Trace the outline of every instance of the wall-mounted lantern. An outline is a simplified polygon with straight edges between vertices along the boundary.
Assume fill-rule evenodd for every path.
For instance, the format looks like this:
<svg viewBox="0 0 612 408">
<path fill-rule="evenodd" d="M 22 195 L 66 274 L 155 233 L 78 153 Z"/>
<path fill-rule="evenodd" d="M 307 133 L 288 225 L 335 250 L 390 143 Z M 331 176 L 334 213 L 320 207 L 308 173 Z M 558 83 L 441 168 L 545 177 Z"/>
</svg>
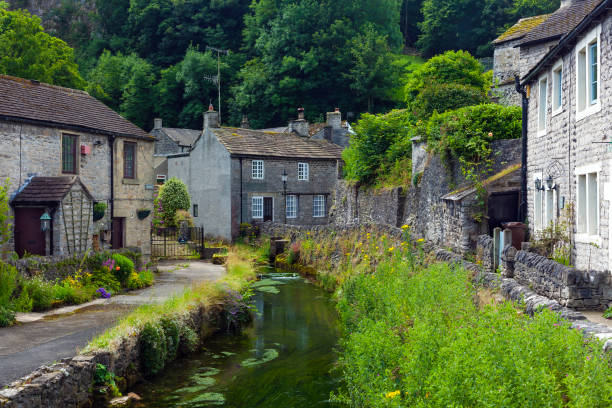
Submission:
<svg viewBox="0 0 612 408">
<path fill-rule="evenodd" d="M 547 189 L 552 190 L 556 189 L 557 187 L 552 176 L 549 176 L 546 180 L 546 185 Z"/>
<path fill-rule="evenodd" d="M 540 178 L 536 178 L 535 181 L 535 189 L 538 190 L 544 190 L 544 188 L 542 186 L 542 180 Z"/>
<path fill-rule="evenodd" d="M 41 231 L 46 232 L 46 231 L 50 230 L 51 220 L 52 220 L 50 216 L 46 210 L 43 215 L 40 218 L 41 227 Z"/>
</svg>

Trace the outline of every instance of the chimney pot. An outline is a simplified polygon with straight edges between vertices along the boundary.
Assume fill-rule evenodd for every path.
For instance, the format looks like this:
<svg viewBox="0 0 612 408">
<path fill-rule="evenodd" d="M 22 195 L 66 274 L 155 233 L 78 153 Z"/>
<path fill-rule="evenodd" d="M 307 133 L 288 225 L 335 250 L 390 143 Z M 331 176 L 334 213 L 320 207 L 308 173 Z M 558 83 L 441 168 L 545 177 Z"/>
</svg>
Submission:
<svg viewBox="0 0 612 408">
<path fill-rule="evenodd" d="M 163 127 L 162 124 L 162 118 L 155 118 L 154 121 L 154 129 L 161 129 Z"/>
<path fill-rule="evenodd" d="M 219 128 L 220 126 L 219 121 L 219 117 L 218 112 L 214 111 L 211 104 L 208 111 L 203 114 L 204 118 L 204 122 L 203 127 L 204 130 L 211 128 Z"/>
<path fill-rule="evenodd" d="M 250 129 L 250 124 L 247 115 L 243 115 L 241 123 L 241 128 L 246 129 Z"/>
<path fill-rule="evenodd" d="M 342 118 L 341 113 L 339 108 L 336 108 L 334 112 L 329 112 L 327 113 L 327 117 L 326 126 L 330 126 L 334 129 L 341 129 L 342 127 Z"/>
<path fill-rule="evenodd" d="M 215 111 L 214 110 L 214 108 L 211 102 L 209 105 L 208 111 L 211 112 Z"/>
<path fill-rule="evenodd" d="M 299 107 L 301 108 L 298 108 L 298 120 L 304 120 L 305 118 L 304 112 L 304 108 L 303 107 Z"/>
</svg>

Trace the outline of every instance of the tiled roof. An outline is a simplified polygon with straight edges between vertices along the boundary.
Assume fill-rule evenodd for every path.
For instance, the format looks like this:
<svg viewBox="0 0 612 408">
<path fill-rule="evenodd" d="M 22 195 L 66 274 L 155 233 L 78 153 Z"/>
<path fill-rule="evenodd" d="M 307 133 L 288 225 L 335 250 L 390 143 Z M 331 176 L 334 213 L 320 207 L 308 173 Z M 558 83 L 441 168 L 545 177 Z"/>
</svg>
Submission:
<svg viewBox="0 0 612 408">
<path fill-rule="evenodd" d="M 59 177 L 33 177 L 23 190 L 18 193 L 12 201 L 13 204 L 40 203 L 45 203 L 60 202 L 70 190 L 74 183 L 79 182 L 86 193 L 91 197 L 91 195 L 85 186 L 81 183 L 79 178 L 75 176 L 61 176 Z"/>
<path fill-rule="evenodd" d="M 520 19 L 518 22 L 507 30 L 496 39 L 493 42 L 493 44 L 497 44 L 518 39 L 522 38 L 526 35 L 532 30 L 546 20 L 549 16 L 549 14 L 548 14 Z"/>
<path fill-rule="evenodd" d="M 286 133 L 279 133 L 268 131 L 263 131 L 235 128 L 218 128 L 212 130 L 219 140 L 226 148 L 230 154 L 240 156 L 256 156 L 286 158 L 336 159 L 341 158 L 342 148 L 325 140 L 315 140 Z"/>
<path fill-rule="evenodd" d="M 94 131 L 102 131 L 103 133 L 152 139 L 150 135 L 84 91 L 56 86 L 4 75 L 0 75 L 0 117 L 4 117 L 41 122 L 54 125 L 76 127 Z"/>
<path fill-rule="evenodd" d="M 176 128 L 162 128 L 161 130 L 171 139 L 177 143 L 181 146 L 192 146 L 198 138 L 202 133 L 201 130 L 184 129 Z"/>
<path fill-rule="evenodd" d="M 521 45 L 525 45 L 544 41 L 557 39 L 570 32 L 599 4 L 605 0 L 574 0 L 569 5 L 560 8 L 554 12 L 543 22 L 528 33 L 521 42 Z"/>
</svg>

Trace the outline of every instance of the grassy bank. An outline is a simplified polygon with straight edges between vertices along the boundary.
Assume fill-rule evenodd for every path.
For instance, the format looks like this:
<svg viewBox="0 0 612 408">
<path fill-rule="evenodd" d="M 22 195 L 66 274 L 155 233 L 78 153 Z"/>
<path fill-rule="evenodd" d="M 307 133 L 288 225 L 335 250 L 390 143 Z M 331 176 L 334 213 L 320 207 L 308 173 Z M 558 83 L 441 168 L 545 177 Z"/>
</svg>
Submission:
<svg viewBox="0 0 612 408">
<path fill-rule="evenodd" d="M 607 407 L 612 405 L 612 362 L 602 351 L 602 344 L 594 339 L 586 339 L 555 313 L 545 310 L 532 317 L 523 314 L 519 305 L 501 301 L 483 301 L 482 289 L 474 285 L 470 273 L 462 268 L 428 261 L 420 242 L 411 243 L 408 228 L 404 228 L 403 236 L 393 238 L 381 233 L 362 231 L 338 234 L 303 235 L 291 248 L 288 258 L 300 255 L 300 259 L 317 267 L 320 281 L 329 288 L 335 287 L 343 332 L 340 365 L 347 387 L 334 398 L 355 407 L 446 407 L 450 406 L 489 407 L 507 406 L 590 407 Z"/>
<path fill-rule="evenodd" d="M 195 307 L 209 307 L 244 291 L 250 281 L 256 278 L 255 267 L 255 262 L 258 256 L 258 252 L 247 246 L 241 245 L 230 248 L 227 261 L 227 273 L 224 278 L 217 282 L 208 282 L 199 284 L 187 289 L 181 294 L 173 296 L 161 304 L 147 305 L 142 305 L 119 321 L 117 325 L 96 337 L 88 344 L 83 353 L 108 350 L 119 343 L 122 338 L 138 334 L 148 324 L 157 324 L 163 319 L 171 319 L 180 320 L 180 316 L 184 315 Z"/>
</svg>

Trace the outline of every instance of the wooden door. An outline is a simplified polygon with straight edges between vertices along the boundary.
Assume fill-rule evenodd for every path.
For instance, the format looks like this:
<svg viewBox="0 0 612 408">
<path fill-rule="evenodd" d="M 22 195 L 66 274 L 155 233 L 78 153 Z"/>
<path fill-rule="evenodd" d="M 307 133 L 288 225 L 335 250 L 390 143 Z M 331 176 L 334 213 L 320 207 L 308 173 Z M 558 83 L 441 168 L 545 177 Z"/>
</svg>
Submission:
<svg viewBox="0 0 612 408">
<path fill-rule="evenodd" d="M 37 255 L 46 255 L 46 246 L 45 233 L 41 231 L 40 218 L 44 212 L 44 208 L 15 208 L 15 250 L 20 257 L 23 257 L 25 253 Z"/>
<path fill-rule="evenodd" d="M 112 249 L 119 249 L 124 247 L 124 230 L 125 218 L 112 218 L 112 234 L 111 239 Z"/>
<path fill-rule="evenodd" d="M 263 213 L 264 211 L 263 218 L 264 222 L 269 221 L 273 221 L 273 198 L 271 197 L 264 197 L 264 206 Z"/>
</svg>

